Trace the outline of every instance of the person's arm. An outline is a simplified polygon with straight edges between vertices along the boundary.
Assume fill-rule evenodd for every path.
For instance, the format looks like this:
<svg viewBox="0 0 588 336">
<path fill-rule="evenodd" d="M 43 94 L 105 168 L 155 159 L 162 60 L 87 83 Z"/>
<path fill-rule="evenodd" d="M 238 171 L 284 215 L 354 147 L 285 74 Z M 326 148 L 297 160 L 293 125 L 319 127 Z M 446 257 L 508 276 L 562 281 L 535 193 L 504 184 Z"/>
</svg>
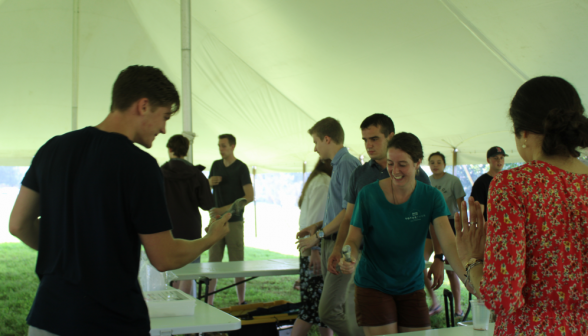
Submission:
<svg viewBox="0 0 588 336">
<path fill-rule="evenodd" d="M 248 201 L 246 202 L 250 203 L 254 201 L 254 192 L 252 184 L 250 183 L 251 184 L 243 185 L 243 190 L 245 195 L 244 198 Z"/>
<path fill-rule="evenodd" d="M 353 214 L 354 208 L 354 204 L 348 202 L 347 208 L 345 211 L 345 215 L 340 225 L 335 245 L 331 255 L 328 260 L 328 270 L 333 274 L 338 275 L 336 268 L 340 261 L 341 257 L 341 251 L 343 247 L 349 233 L 351 220 Z"/>
<path fill-rule="evenodd" d="M 323 228 L 324 236 L 326 237 L 338 231 L 341 223 L 345 215 L 345 208 L 328 224 Z M 298 250 L 303 251 L 310 247 L 318 245 L 320 240 L 315 233 L 307 238 L 300 239 L 298 242 Z"/>
<path fill-rule="evenodd" d="M 465 269 L 460 259 L 457 251 L 456 244 L 455 236 L 449 222 L 448 217 L 446 215 L 435 218 L 433 221 L 434 228 L 440 244 L 444 252 L 445 257 L 448 261 L 454 272 L 456 272 L 460 279 L 465 283 Z"/>
<path fill-rule="evenodd" d="M 351 248 L 351 262 L 347 262 L 344 258 L 341 259 L 339 264 L 342 273 L 347 274 L 351 274 L 355 271 L 356 265 L 357 260 L 359 255 L 359 250 L 363 237 L 361 228 L 353 226 L 350 226 L 349 233 L 346 240 L 345 239 L 344 245 L 349 245 Z"/>
<path fill-rule="evenodd" d="M 214 198 L 212 194 L 208 179 L 201 173 L 200 173 L 198 177 L 199 185 L 196 190 L 197 194 L 198 206 L 202 209 L 206 211 L 210 210 L 214 205 Z"/>
<path fill-rule="evenodd" d="M 433 263 L 429 269 L 427 276 L 430 280 L 432 275 L 433 277 L 432 289 L 435 290 L 439 288 L 443 284 L 444 278 L 444 262 L 438 258 L 434 258 Z M 439 254 L 443 254 L 443 250 L 439 241 L 433 225 L 429 224 L 429 229 L 435 255 Z"/>
<path fill-rule="evenodd" d="M 206 236 L 200 239 L 194 240 L 174 239 L 171 230 L 150 234 L 139 234 L 142 243 L 145 248 L 146 253 L 152 265 L 160 272 L 177 269 L 193 261 L 229 232 L 229 228 L 228 221 L 232 215 L 226 213 L 222 218 L 216 221 L 209 226 Z"/>
<path fill-rule="evenodd" d="M 39 216 L 40 212 L 40 193 L 28 188 L 23 185 L 20 190 L 11 213 L 9 221 L 9 230 L 11 234 L 20 239 L 23 243 L 36 250 L 39 248 L 40 224 Z"/>
</svg>

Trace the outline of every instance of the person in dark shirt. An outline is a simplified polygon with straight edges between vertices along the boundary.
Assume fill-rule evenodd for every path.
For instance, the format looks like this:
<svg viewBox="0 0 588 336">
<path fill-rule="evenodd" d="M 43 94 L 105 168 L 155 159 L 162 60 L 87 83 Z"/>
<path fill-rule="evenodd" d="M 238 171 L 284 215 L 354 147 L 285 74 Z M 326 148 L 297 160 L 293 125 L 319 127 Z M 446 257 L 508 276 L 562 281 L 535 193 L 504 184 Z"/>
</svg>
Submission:
<svg viewBox="0 0 588 336">
<path fill-rule="evenodd" d="M 195 166 L 185 159 L 191 142 L 182 135 L 178 134 L 171 137 L 168 141 L 167 146 L 170 160 L 161 167 L 164 178 L 167 204 L 173 226 L 172 233 L 175 238 L 193 240 L 201 238 L 202 222 L 199 208 L 208 211 L 213 207 L 214 202 L 208 181 L 202 172 L 205 167 L 200 165 Z M 193 280 L 174 281 L 174 287 L 191 294 Z M 193 263 L 201 262 L 199 256 Z"/>
<path fill-rule="evenodd" d="M 487 150 L 487 161 L 490 165 L 488 172 L 480 176 L 475 182 L 472 188 L 471 195 L 474 199 L 484 206 L 484 218 L 487 219 L 487 208 L 486 210 L 489 188 L 493 178 L 495 176 L 504 168 L 504 159 L 507 155 L 501 147 L 495 146 Z"/>
<path fill-rule="evenodd" d="M 166 122 L 179 108 L 179 96 L 174 86 L 159 69 L 147 66 L 130 66 L 119 74 L 113 88 L 111 110 L 105 120 L 96 127 L 88 127 L 52 138 L 40 148 L 24 178 L 9 221 L 9 232 L 38 252 L 36 270 L 40 283 L 27 321 L 30 335 L 149 335 L 150 321 L 138 279 L 141 247 L 142 243 L 152 265 L 159 271 L 176 269 L 189 263 L 227 234 L 229 214 L 211 225 L 205 238 L 192 241 L 174 239 L 171 232 L 172 226 L 166 205 L 163 176 L 155 158 L 137 147 L 134 142 L 150 149 L 156 136 L 165 132 Z"/>
<path fill-rule="evenodd" d="M 236 158 L 234 154 L 234 150 L 236 146 L 236 138 L 230 134 L 224 134 L 219 136 L 219 149 L 222 159 L 213 162 L 210 172 L 209 179 L 210 185 L 213 189 L 213 193 L 215 206 L 211 211 L 211 217 L 219 216 L 228 211 L 233 203 L 240 198 L 245 198 L 249 204 L 254 198 L 254 193 L 249 170 L 246 164 Z M 229 224 L 231 231 L 227 236 L 212 247 L 209 254 L 209 262 L 222 262 L 225 246 L 227 246 L 229 257 L 229 261 L 244 261 L 244 228 L 243 209 L 240 212 L 233 215 L 230 220 Z M 246 287 L 244 282 L 236 286 L 239 304 L 245 304 L 245 293 Z M 209 292 L 214 292 L 216 288 L 216 279 L 211 279 L 209 287 Z M 210 295 L 208 303 L 212 305 L 214 301 L 214 295 Z M 245 279 L 242 277 L 237 277 L 234 282 L 240 282 Z"/>
</svg>

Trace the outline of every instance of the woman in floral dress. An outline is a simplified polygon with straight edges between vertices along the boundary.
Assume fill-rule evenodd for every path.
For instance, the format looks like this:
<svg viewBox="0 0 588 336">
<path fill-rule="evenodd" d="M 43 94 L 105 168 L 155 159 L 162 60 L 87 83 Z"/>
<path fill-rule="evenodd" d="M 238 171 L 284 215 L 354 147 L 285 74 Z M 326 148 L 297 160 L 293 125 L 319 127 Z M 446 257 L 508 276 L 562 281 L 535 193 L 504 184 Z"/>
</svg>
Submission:
<svg viewBox="0 0 588 336">
<path fill-rule="evenodd" d="M 312 325 L 318 325 L 321 336 L 333 335 L 332 331 L 325 324 L 321 322 L 318 313 L 318 307 L 323 287 L 323 279 L 321 274 L 320 249 L 311 248 L 310 255 L 301 253 L 300 258 L 300 282 L 301 306 L 298 319 L 295 322 L 291 335 L 294 336 L 302 336 L 307 335 Z M 325 210 L 332 167 L 330 160 L 322 161 L 319 159 L 315 167 L 309 176 L 303 188 L 298 204 L 301 209 L 299 223 L 301 230 L 322 220 Z"/>
<path fill-rule="evenodd" d="M 470 265 L 470 278 L 478 295 L 484 299 L 487 307 L 497 314 L 494 335 L 588 335 L 588 167 L 578 160 L 578 148 L 588 147 L 588 119 L 583 115 L 584 109 L 575 88 L 565 80 L 555 77 L 539 77 L 530 80 L 521 86 L 512 101 L 509 113 L 514 125 L 515 139 L 518 152 L 528 164 L 499 173 L 493 180 L 489 190 L 488 222 L 484 223 L 481 206 L 470 197 L 470 226 L 467 219 L 456 217 L 458 249 L 462 263 Z"/>
</svg>

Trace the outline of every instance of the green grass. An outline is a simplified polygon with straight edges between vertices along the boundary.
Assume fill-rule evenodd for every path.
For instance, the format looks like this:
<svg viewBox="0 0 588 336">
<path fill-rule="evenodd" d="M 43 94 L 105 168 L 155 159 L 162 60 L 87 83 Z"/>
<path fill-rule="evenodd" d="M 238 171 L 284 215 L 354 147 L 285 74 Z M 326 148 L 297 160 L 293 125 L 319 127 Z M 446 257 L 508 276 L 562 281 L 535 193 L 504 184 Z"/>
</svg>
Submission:
<svg viewBox="0 0 588 336">
<path fill-rule="evenodd" d="M 13 336 L 27 335 L 26 317 L 32 304 L 39 282 L 34 270 L 36 259 L 36 252 L 22 243 L 5 243 L 0 245 L 0 335 Z M 247 283 L 246 301 L 250 303 L 269 302 L 279 300 L 286 300 L 292 302 L 300 302 L 300 292 L 293 289 L 293 285 L 298 276 L 279 276 L 258 278 Z M 245 247 L 245 260 L 260 260 L 290 258 L 298 258 L 298 256 L 283 254 L 249 247 Z M 232 306 L 237 304 L 236 291 L 232 288 L 216 295 L 215 300 L 215 306 L 220 308 Z M 445 314 L 443 312 L 431 318 L 432 328 L 445 328 Z M 445 284 L 436 293 L 443 303 L 443 288 L 451 289 L 446 276 Z M 233 279 L 219 279 L 217 288 L 221 288 L 233 283 Z M 462 287 L 462 308 L 464 312 L 467 307 L 467 291 Z M 207 262 L 209 253 L 205 252 L 202 257 L 202 261 Z M 318 332 L 314 328 L 309 335 L 318 336 Z M 228 261 L 227 252 L 223 261 Z"/>
<path fill-rule="evenodd" d="M 26 319 L 34 298 L 39 282 L 38 278 L 34 271 L 37 253 L 22 243 L 5 243 L 0 245 L 0 335 L 12 335 L 17 336 L 26 335 L 28 328 L 26 323 Z"/>
</svg>

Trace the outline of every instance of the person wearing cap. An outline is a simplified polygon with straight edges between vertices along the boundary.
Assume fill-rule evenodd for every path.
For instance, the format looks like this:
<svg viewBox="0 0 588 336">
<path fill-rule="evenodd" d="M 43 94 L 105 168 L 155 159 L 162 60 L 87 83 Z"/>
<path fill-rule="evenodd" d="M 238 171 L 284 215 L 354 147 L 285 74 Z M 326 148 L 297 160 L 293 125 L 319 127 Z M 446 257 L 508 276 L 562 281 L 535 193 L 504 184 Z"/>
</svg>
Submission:
<svg viewBox="0 0 588 336">
<path fill-rule="evenodd" d="M 508 156 L 502 148 L 498 146 L 493 146 L 487 152 L 487 161 L 490 165 L 488 172 L 480 176 L 475 182 L 472 188 L 471 195 L 474 199 L 484 206 L 484 218 L 487 219 L 487 212 L 486 208 L 489 188 L 493 178 L 504 168 L 504 158 Z"/>
</svg>

